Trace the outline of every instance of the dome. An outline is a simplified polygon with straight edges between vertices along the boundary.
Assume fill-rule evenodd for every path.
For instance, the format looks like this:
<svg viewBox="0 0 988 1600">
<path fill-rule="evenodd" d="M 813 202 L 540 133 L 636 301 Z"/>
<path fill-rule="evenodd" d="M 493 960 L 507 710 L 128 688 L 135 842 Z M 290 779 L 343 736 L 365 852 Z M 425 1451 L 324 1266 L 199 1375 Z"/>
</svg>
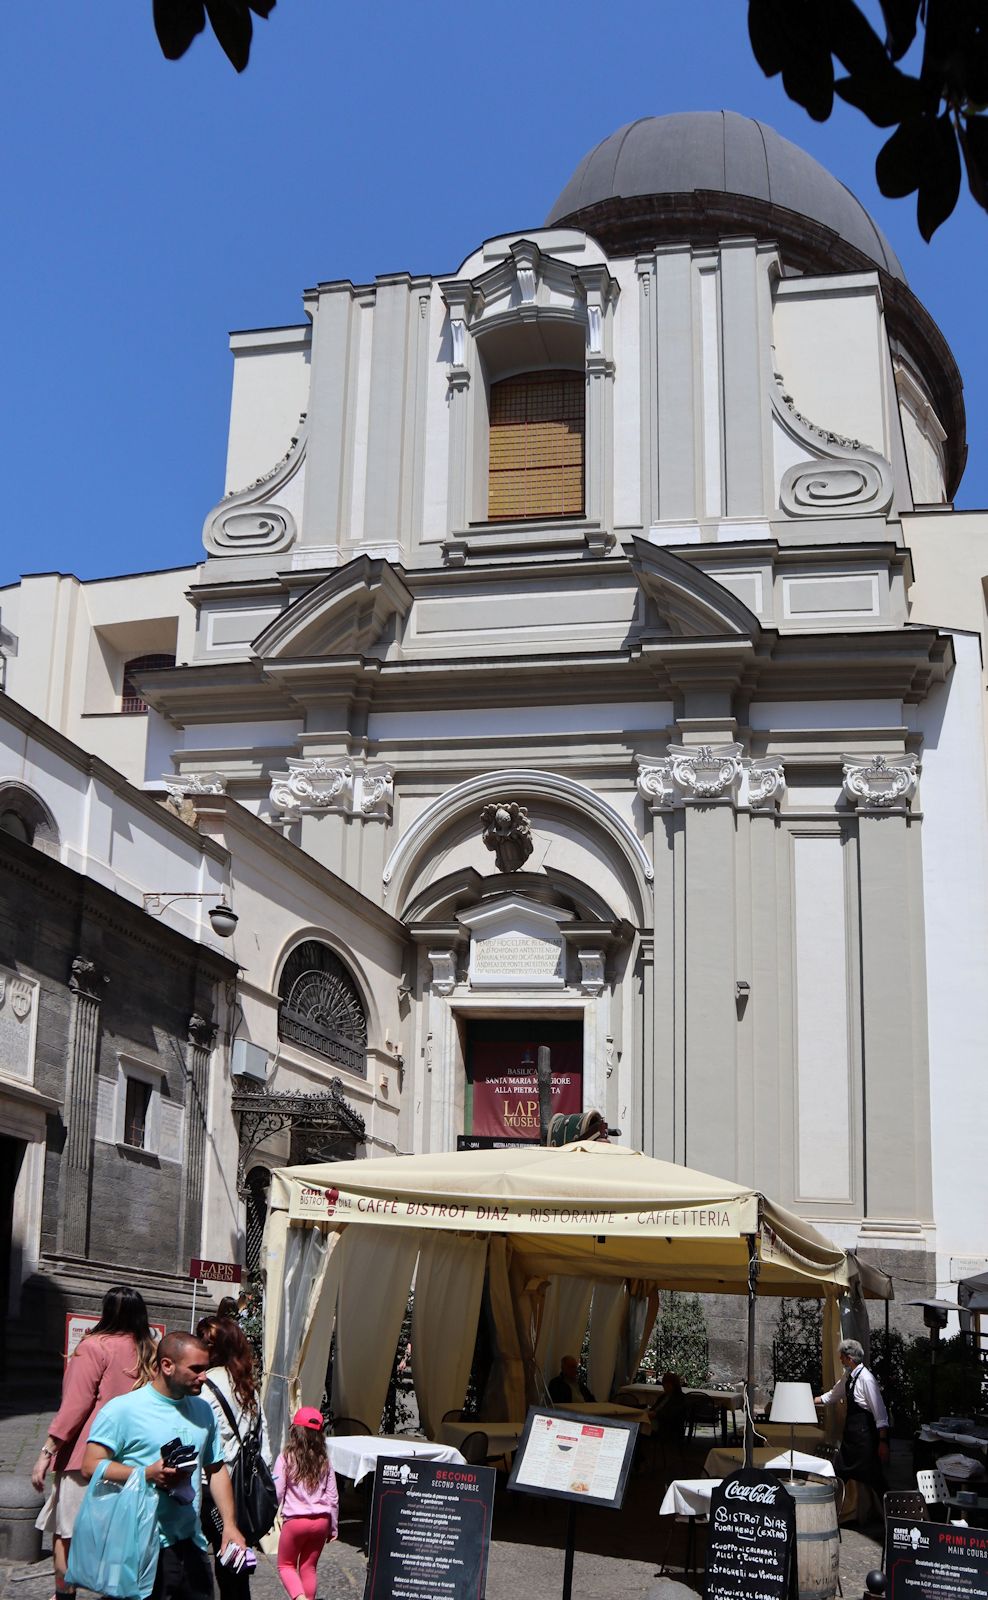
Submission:
<svg viewBox="0 0 988 1600">
<path fill-rule="evenodd" d="M 797 269 L 853 270 L 862 257 L 905 284 L 903 268 L 887 239 L 855 196 L 817 161 L 763 123 L 729 111 L 684 113 L 638 119 L 611 134 L 584 157 L 549 213 L 547 225 L 575 225 L 591 233 L 614 253 L 632 252 L 664 239 L 687 238 L 700 244 L 729 232 L 746 232 L 778 241 L 784 257 Z M 834 234 L 851 250 L 835 249 Z"/>
</svg>

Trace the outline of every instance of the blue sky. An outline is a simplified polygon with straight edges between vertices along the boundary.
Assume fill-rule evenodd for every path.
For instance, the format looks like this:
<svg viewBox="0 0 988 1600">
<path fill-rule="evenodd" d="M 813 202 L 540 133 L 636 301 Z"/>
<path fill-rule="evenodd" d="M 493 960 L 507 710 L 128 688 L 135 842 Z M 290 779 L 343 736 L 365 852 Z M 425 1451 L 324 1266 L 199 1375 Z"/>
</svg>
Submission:
<svg viewBox="0 0 988 1600">
<path fill-rule="evenodd" d="M 177 64 L 162 60 L 152 30 L 150 0 L 38 1 L 0 8 L 0 40 L 7 71 L 0 116 L 5 220 L 3 258 L 6 524 L 0 584 L 24 571 L 63 570 L 91 577 L 199 560 L 203 517 L 222 493 L 231 366 L 227 330 L 301 321 L 301 291 L 321 279 L 365 280 L 392 271 L 450 272 L 486 236 L 539 223 L 585 150 L 635 116 L 683 110 L 728 108 L 761 118 L 804 147 L 853 189 L 888 233 L 910 280 L 952 345 L 965 383 L 970 457 L 957 505 L 988 506 L 986 333 L 981 301 L 988 219 L 967 197 L 928 247 L 915 231 L 914 200 L 884 202 L 873 183 L 874 157 L 885 135 L 842 106 L 826 125 L 813 124 L 754 64 L 747 41 L 744 0 L 612 0 L 605 8 L 575 0 L 504 0 L 498 5 L 345 6 L 337 0 L 280 0 L 269 21 L 257 25 L 252 63 L 239 78 L 208 34 Z"/>
</svg>

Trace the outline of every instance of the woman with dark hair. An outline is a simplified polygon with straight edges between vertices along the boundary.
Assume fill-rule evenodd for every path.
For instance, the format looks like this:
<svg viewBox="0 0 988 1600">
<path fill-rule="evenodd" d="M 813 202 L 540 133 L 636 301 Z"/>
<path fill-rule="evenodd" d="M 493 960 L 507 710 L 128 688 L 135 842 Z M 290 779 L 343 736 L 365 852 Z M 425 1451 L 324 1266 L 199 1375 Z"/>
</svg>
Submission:
<svg viewBox="0 0 988 1600">
<path fill-rule="evenodd" d="M 203 1382 L 201 1396 L 209 1402 L 216 1416 L 225 1463 L 231 1471 L 243 1442 L 260 1420 L 260 1448 L 263 1459 L 270 1465 L 270 1455 L 266 1423 L 261 1409 L 254 1351 L 238 1323 L 231 1318 L 213 1315 L 202 1319 L 197 1326 L 197 1335 L 207 1343 L 210 1354 L 210 1367 Z M 221 1565 L 217 1559 L 215 1569 L 221 1600 L 246 1600 L 249 1595 L 249 1571 L 234 1571 Z M 203 1488 L 203 1527 L 218 1557 L 219 1534 L 214 1528 L 207 1489 Z"/>
<path fill-rule="evenodd" d="M 53 1420 L 30 1478 L 34 1487 L 40 1492 L 50 1469 L 54 1474 L 54 1485 L 36 1524 L 42 1531 L 52 1533 L 56 1596 L 75 1592 L 64 1583 L 69 1547 L 76 1516 L 88 1483 L 81 1471 L 91 1424 L 107 1401 L 144 1385 L 153 1375 L 155 1343 L 150 1331 L 146 1303 L 138 1291 L 123 1284 L 110 1289 L 103 1298 L 101 1314 L 95 1326 L 84 1335 L 66 1365 L 60 1407 Z"/>
</svg>

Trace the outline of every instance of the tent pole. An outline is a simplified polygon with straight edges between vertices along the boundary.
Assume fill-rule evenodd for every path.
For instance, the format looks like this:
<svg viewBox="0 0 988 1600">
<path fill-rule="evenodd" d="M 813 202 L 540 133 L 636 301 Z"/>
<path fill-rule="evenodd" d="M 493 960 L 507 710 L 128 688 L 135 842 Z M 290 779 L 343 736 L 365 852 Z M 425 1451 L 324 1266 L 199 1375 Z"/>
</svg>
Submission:
<svg viewBox="0 0 988 1600">
<path fill-rule="evenodd" d="M 744 1420 L 744 1465 L 747 1470 L 751 1468 L 754 1443 L 753 1398 L 755 1383 L 755 1349 L 757 1281 L 760 1267 L 757 1250 L 757 1235 L 748 1235 L 747 1350 Z"/>
</svg>

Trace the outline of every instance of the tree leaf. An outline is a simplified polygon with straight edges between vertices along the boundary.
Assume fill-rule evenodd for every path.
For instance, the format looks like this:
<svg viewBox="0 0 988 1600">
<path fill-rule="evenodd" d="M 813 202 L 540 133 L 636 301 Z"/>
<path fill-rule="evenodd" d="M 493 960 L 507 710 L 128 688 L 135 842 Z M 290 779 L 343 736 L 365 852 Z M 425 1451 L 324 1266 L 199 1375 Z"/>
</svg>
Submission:
<svg viewBox="0 0 988 1600">
<path fill-rule="evenodd" d="M 916 34 L 920 0 L 880 0 L 886 31 L 886 48 L 892 61 L 899 61 L 912 44 Z"/>
<path fill-rule="evenodd" d="M 924 111 L 924 94 L 918 82 L 884 60 L 882 66 L 873 72 L 858 72 L 837 82 L 834 89 L 846 103 L 856 106 L 878 127 L 891 127 Z"/>
<path fill-rule="evenodd" d="M 783 39 L 785 29 L 779 0 L 749 0 L 748 15 L 748 26 L 749 38 L 756 61 L 766 76 L 773 77 L 782 70 L 785 58 Z"/>
<path fill-rule="evenodd" d="M 927 141 L 931 138 L 930 119 L 920 116 L 905 120 L 882 148 L 876 160 L 876 177 L 881 193 L 890 198 L 901 198 L 919 188 L 925 166 Z"/>
<path fill-rule="evenodd" d="M 951 215 L 959 196 L 961 180 L 961 162 L 956 133 L 950 114 L 946 112 L 932 124 L 933 136 L 926 146 L 926 159 L 917 202 L 917 222 L 923 238 L 929 242 L 937 228 Z"/>
<path fill-rule="evenodd" d="M 198 33 L 202 32 L 205 26 L 205 15 L 204 0 L 153 0 L 153 22 L 161 50 L 167 60 L 177 60 L 183 56 Z"/>
<path fill-rule="evenodd" d="M 980 206 L 988 211 L 988 117 L 969 115 L 962 124 L 961 141 L 971 194 Z"/>
<path fill-rule="evenodd" d="M 828 36 L 832 52 L 849 73 L 880 71 L 890 66 L 885 46 L 853 0 L 831 0 Z"/>
<path fill-rule="evenodd" d="M 245 0 L 204 0 L 209 20 L 218 41 L 237 72 L 242 72 L 248 64 L 253 30 L 250 11 Z"/>
</svg>

